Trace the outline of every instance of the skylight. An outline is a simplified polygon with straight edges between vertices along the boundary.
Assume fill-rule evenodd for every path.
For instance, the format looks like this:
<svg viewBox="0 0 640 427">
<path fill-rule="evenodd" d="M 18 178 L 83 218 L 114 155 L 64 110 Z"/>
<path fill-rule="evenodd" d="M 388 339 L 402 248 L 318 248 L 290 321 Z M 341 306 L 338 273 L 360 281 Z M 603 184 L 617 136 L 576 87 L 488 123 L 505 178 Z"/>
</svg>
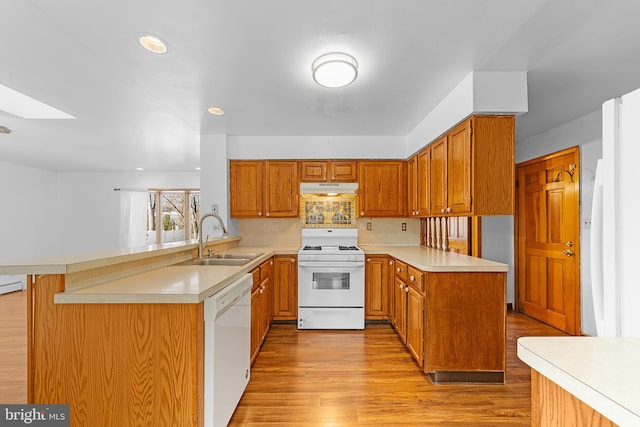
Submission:
<svg viewBox="0 0 640 427">
<path fill-rule="evenodd" d="M 75 117 L 10 88 L 0 84 L 0 110 L 25 119 L 75 119 Z"/>
</svg>

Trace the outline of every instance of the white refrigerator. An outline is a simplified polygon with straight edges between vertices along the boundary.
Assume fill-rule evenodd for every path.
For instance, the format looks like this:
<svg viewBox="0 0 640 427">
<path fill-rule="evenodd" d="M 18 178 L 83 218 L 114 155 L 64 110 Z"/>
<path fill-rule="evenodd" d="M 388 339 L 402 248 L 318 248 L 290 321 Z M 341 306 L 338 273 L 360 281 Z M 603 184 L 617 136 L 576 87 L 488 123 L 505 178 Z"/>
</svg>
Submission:
<svg viewBox="0 0 640 427">
<path fill-rule="evenodd" d="M 602 106 L 603 158 L 598 161 L 593 197 L 591 255 L 591 270 L 594 307 L 597 335 L 608 337 L 620 336 L 629 337 L 640 337 L 640 89 L 623 96 L 606 102 Z"/>
</svg>

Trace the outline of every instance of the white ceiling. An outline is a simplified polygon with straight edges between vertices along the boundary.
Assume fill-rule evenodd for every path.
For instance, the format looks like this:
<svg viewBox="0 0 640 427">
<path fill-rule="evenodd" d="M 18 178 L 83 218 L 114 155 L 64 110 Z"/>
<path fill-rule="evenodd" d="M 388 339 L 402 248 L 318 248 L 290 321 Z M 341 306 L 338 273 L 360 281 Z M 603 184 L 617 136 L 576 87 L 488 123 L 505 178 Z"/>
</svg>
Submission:
<svg viewBox="0 0 640 427">
<path fill-rule="evenodd" d="M 135 0 L 84 1 L 66 0 L 3 0 L 0 38 L 0 83 L 73 115 L 77 120 L 45 120 L 23 119 L 0 111 L 0 124 L 13 129 L 11 135 L 0 135 L 0 160 L 61 171 L 130 171 L 140 166 L 153 171 L 193 171 L 199 164 L 199 134 L 255 135 L 406 135 L 471 71 L 528 71 L 529 112 L 517 118 L 517 139 L 523 139 L 599 108 L 603 101 L 640 87 L 640 1 L 634 0 L 230 0 Z M 319 54 L 338 49 L 355 55 L 360 65 L 358 80 L 344 89 L 329 89 L 316 86 L 311 77 L 310 64 Z M 136 36 L 147 31 L 163 37 L 171 45 L 168 55 L 151 54 L 139 47 Z M 226 115 L 217 118 L 206 113 L 207 107 L 222 106 Z"/>
</svg>

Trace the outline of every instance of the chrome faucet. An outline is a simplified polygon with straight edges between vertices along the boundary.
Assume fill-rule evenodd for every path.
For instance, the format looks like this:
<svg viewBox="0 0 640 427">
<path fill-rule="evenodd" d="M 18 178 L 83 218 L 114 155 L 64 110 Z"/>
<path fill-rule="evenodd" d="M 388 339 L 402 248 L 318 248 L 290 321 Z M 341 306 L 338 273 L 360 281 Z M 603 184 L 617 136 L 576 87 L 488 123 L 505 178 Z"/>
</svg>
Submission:
<svg viewBox="0 0 640 427">
<path fill-rule="evenodd" d="M 199 251 L 198 255 L 200 259 L 202 256 L 204 247 L 208 242 L 208 234 L 204 246 L 203 245 L 203 238 L 202 240 L 203 232 L 203 223 L 206 218 L 211 217 L 216 218 L 219 222 L 223 232 L 223 237 L 227 237 L 228 233 L 222 219 L 218 214 L 214 213 L 207 213 L 200 218 L 199 237 Z"/>
</svg>

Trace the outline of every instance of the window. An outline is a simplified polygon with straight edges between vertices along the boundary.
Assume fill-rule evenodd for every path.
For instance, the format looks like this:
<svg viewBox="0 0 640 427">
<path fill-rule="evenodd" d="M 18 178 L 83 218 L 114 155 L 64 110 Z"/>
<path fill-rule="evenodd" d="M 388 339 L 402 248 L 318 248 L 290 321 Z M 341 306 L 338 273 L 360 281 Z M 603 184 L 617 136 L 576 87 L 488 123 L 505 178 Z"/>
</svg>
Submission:
<svg viewBox="0 0 640 427">
<path fill-rule="evenodd" d="M 157 244 L 194 239 L 198 237 L 198 227 L 200 212 L 200 193 L 198 189 L 155 190 L 148 190 L 147 221 L 147 244 Z"/>
</svg>

